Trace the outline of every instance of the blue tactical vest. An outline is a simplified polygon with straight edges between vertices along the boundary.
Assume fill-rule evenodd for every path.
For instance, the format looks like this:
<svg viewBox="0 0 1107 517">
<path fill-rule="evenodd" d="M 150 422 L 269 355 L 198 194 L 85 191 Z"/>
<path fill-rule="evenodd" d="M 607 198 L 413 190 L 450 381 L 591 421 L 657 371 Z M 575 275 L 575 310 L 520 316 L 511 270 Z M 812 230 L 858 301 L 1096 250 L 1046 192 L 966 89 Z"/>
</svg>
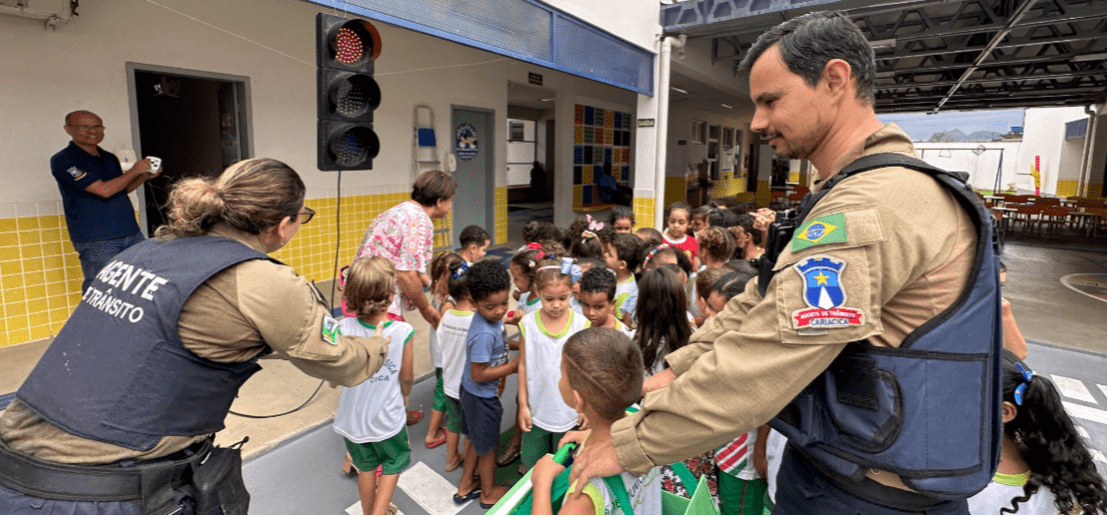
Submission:
<svg viewBox="0 0 1107 517">
<path fill-rule="evenodd" d="M 870 468 L 898 474 L 907 486 L 923 494 L 943 499 L 968 497 L 986 487 L 998 465 L 1001 434 L 1001 303 L 991 215 L 965 184 L 963 178 L 902 154 L 879 154 L 861 157 L 833 177 L 813 197 L 810 193 L 795 216 L 772 230 L 777 251 L 791 239 L 790 228 L 798 227 L 823 195 L 844 178 L 869 170 L 890 167 L 903 167 L 927 173 L 953 194 L 977 228 L 978 237 L 973 265 L 964 291 L 950 307 L 909 334 L 897 348 L 873 346 L 868 340 L 848 343 L 834 362 L 770 422 L 802 456 L 833 479 L 860 482 Z M 764 295 L 776 257 L 760 270 L 759 285 Z"/>
<path fill-rule="evenodd" d="M 97 274 L 83 299 L 17 393 L 17 398 L 45 419 L 72 434 L 137 450 L 150 450 L 162 436 L 194 436 L 219 431 L 240 386 L 259 369 L 255 359 L 245 362 L 219 363 L 203 359 L 183 346 L 177 330 L 178 316 L 184 304 L 197 287 L 218 272 L 246 260 L 273 259 L 234 240 L 219 237 L 203 236 L 167 241 L 147 240 L 118 254 Z"/>
</svg>

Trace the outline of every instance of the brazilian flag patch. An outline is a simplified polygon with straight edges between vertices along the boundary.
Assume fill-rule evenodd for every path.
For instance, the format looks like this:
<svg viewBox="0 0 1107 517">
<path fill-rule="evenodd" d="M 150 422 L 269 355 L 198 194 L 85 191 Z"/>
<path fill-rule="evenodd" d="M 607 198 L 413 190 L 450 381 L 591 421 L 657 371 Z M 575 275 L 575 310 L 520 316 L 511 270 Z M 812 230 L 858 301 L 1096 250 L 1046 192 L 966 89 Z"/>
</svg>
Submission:
<svg viewBox="0 0 1107 517">
<path fill-rule="evenodd" d="M 807 222 L 796 231 L 791 242 L 791 251 L 795 253 L 814 246 L 826 244 L 847 242 L 847 231 L 844 213 L 835 213 L 813 219 Z"/>
</svg>

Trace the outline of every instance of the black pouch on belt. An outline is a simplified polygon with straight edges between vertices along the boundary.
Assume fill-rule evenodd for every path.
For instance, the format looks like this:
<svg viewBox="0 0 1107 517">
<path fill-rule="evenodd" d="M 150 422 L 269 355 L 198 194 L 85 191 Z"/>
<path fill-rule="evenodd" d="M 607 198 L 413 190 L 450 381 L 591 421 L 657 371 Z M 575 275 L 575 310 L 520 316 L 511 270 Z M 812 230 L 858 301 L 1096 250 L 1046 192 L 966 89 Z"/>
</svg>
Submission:
<svg viewBox="0 0 1107 517">
<path fill-rule="evenodd" d="M 195 510 L 197 514 L 212 515 L 247 515 L 250 499 L 242 475 L 242 467 L 241 446 L 249 440 L 247 436 L 241 441 L 228 447 L 212 447 L 209 455 L 198 465 L 194 466 L 192 484 L 195 491 Z"/>
</svg>

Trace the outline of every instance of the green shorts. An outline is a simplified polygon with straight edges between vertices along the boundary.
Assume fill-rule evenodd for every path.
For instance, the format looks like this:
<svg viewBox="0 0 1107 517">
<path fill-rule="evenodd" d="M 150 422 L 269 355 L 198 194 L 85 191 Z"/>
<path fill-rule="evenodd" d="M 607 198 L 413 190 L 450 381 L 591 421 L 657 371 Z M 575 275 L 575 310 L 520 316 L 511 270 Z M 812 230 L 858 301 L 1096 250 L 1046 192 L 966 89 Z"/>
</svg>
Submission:
<svg viewBox="0 0 1107 517">
<path fill-rule="evenodd" d="M 457 434 L 461 434 L 461 409 L 459 400 L 446 395 L 445 400 L 446 412 L 448 420 L 447 425 L 447 430 L 452 433 Z"/>
<path fill-rule="evenodd" d="M 399 474 L 410 465 L 411 450 L 406 425 L 401 431 L 392 437 L 379 442 L 356 443 L 344 438 L 347 450 L 351 456 L 353 465 L 361 472 L 370 472 L 383 464 L 382 475 Z"/>
<path fill-rule="evenodd" d="M 533 467 L 545 454 L 556 452 L 558 443 L 564 435 L 564 432 L 551 432 L 543 429 L 535 425 L 532 425 L 531 431 L 522 433 L 522 438 L 520 452 L 520 457 L 522 464 L 528 468 Z"/>
<path fill-rule="evenodd" d="M 436 368 L 435 370 L 436 382 L 432 407 L 433 411 L 446 412 L 446 396 L 444 392 L 443 373 L 442 368 Z"/>
<path fill-rule="evenodd" d="M 761 515 L 764 508 L 764 499 L 767 489 L 767 483 L 765 479 L 744 480 L 727 473 L 717 470 L 719 504 L 720 515 Z"/>
</svg>

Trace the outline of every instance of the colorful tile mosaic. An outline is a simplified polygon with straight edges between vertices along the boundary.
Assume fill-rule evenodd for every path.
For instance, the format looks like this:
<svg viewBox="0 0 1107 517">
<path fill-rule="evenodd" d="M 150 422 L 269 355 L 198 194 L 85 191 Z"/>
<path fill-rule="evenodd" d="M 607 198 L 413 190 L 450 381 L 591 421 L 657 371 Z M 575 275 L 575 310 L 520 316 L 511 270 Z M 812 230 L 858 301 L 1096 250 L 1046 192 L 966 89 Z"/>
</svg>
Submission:
<svg viewBox="0 0 1107 517">
<path fill-rule="evenodd" d="M 602 204 L 596 185 L 605 166 L 609 167 L 616 180 L 625 185 L 629 184 L 631 152 L 630 114 L 613 110 L 578 104 L 575 107 L 573 189 L 574 208 L 583 208 Z"/>
</svg>

